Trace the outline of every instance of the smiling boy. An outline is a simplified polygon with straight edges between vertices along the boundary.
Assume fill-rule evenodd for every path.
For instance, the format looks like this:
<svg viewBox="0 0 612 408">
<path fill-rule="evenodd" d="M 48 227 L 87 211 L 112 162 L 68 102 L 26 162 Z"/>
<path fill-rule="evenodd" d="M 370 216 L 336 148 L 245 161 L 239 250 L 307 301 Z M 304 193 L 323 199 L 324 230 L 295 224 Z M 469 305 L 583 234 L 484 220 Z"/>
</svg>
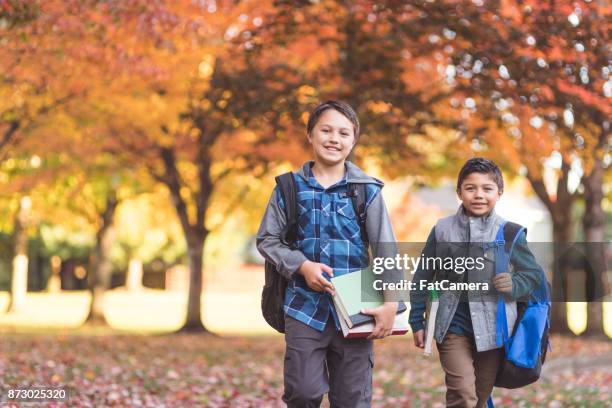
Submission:
<svg viewBox="0 0 612 408">
<path fill-rule="evenodd" d="M 433 336 L 436 341 L 441 365 L 445 373 L 447 407 L 484 407 L 493 387 L 498 369 L 504 352 L 496 343 L 496 320 L 498 295 L 502 295 L 506 303 L 508 328 L 513 327 L 517 317 L 516 301 L 530 294 L 540 283 L 540 268 L 528 247 L 524 231 L 517 237 L 510 261 L 511 270 L 495 275 L 495 260 L 485 254 L 486 245 L 495 241 L 496 235 L 505 220 L 495 213 L 495 207 L 504 190 L 503 178 L 499 167 L 492 161 L 482 158 L 472 158 L 465 163 L 459 173 L 456 192 L 461 204 L 455 215 L 439 220 L 429 235 L 423 253 L 426 257 L 468 255 L 473 258 L 484 257 L 486 261 L 483 269 L 478 267 L 447 271 L 418 268 L 412 282 L 429 283 L 448 279 L 466 283 L 492 283 L 491 287 L 465 290 L 444 290 L 440 295 Z M 416 290 L 411 293 L 411 308 L 409 320 L 413 331 L 414 344 L 419 348 L 424 348 L 425 326 L 424 314 L 428 291 Z"/>
<path fill-rule="evenodd" d="M 352 204 L 348 185 L 366 184 L 366 232 L 373 254 L 377 256 L 389 256 L 381 242 L 395 242 L 389 219 L 381 194 L 382 182 L 369 176 L 356 166 L 346 160 L 358 140 L 359 122 L 353 109 L 343 102 L 327 101 L 316 107 L 309 117 L 307 128 L 307 138 L 312 147 L 314 161 L 306 162 L 301 169 L 293 174 L 297 188 L 298 220 L 296 248 L 291 248 L 281 242 L 280 235 L 286 223 L 285 206 L 278 187 L 274 190 L 257 235 L 257 250 L 289 280 L 285 295 L 285 329 L 284 390 L 283 401 L 290 407 L 318 407 L 327 391 L 332 407 L 369 407 L 371 403 L 373 355 L 372 339 L 390 335 L 397 308 L 397 302 L 388 301 L 378 308 L 370 310 L 376 321 L 375 329 L 369 339 L 344 339 L 332 298 L 334 291 L 329 277 L 355 272 L 368 266 L 370 261 L 367 243 L 363 240 L 359 221 Z"/>
</svg>

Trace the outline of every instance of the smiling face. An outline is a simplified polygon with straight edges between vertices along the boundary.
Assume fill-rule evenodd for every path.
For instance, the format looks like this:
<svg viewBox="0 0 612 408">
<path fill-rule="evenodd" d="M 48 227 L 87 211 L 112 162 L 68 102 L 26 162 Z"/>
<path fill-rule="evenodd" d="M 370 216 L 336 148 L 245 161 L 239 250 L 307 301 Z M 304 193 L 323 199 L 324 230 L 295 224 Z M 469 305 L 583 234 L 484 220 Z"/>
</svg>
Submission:
<svg viewBox="0 0 612 408">
<path fill-rule="evenodd" d="M 313 147 L 315 162 L 319 162 L 328 166 L 332 166 L 345 161 L 355 144 L 354 127 L 350 120 L 342 114 L 334 109 L 328 109 L 322 113 L 308 137 L 309 141 Z"/>
<path fill-rule="evenodd" d="M 492 174 L 473 172 L 466 176 L 463 180 L 459 190 L 457 193 L 468 215 L 478 217 L 486 216 L 495 206 L 502 194 Z"/>
</svg>

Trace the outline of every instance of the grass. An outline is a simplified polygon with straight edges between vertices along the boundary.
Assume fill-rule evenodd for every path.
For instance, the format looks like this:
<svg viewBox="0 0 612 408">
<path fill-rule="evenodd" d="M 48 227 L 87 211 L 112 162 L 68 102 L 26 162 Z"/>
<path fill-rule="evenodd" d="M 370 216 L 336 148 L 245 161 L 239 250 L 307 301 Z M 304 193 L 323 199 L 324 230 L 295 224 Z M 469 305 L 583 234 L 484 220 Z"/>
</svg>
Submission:
<svg viewBox="0 0 612 408">
<path fill-rule="evenodd" d="M 152 289 L 130 292 L 120 288 L 106 292 L 105 301 L 105 317 L 110 326 L 114 329 L 139 333 L 157 333 L 172 332 L 179 328 L 185 319 L 186 307 L 186 297 L 183 293 Z M 7 292 L 0 292 L 0 329 L 21 330 L 54 329 L 75 329 L 82 325 L 87 315 L 90 299 L 89 291 L 64 291 L 59 293 L 31 292 L 27 294 L 24 309 L 18 314 L 6 314 L 11 295 Z M 247 291 L 231 292 L 227 290 L 211 290 L 202 295 L 202 311 L 203 321 L 209 330 L 217 333 L 229 335 L 253 335 L 274 334 L 273 330 L 267 326 L 260 313 L 260 287 L 254 287 Z M 575 333 L 579 333 L 586 328 L 586 303 L 568 303 L 569 326 Z M 612 302 L 603 303 L 606 332 L 612 338 Z"/>
<path fill-rule="evenodd" d="M 3 334 L 0 344 L 0 396 L 10 388 L 40 386 L 65 388 L 69 395 L 69 403 L 52 406 L 134 406 L 281 407 L 284 342 L 281 336 L 206 336 L 191 334 L 155 335 L 113 334 L 97 335 L 54 333 Z M 436 355 L 424 359 L 413 346 L 410 335 L 376 341 L 372 407 L 442 407 L 445 393 L 444 377 Z M 496 406 L 529 407 L 609 407 L 607 398 L 612 390 L 612 376 L 608 370 L 585 369 L 579 372 L 560 374 L 518 390 L 494 390 Z M 611 342 L 589 341 L 555 336 L 553 340 L 555 347 L 550 359 L 582 354 L 591 358 L 611 358 L 612 346 Z"/>
<path fill-rule="evenodd" d="M 83 325 L 90 299 L 88 292 L 28 293 L 23 311 L 17 315 L 4 313 L 9 303 L 9 293 L 0 292 L 0 373 L 0 395 L 9 387 L 42 385 L 67 387 L 70 395 L 68 406 L 143 406 L 269 407 L 281 406 L 284 339 L 270 329 L 260 315 L 258 286 L 251 291 L 232 293 L 215 290 L 205 293 L 202 299 L 203 322 L 218 336 L 167 334 L 180 326 L 185 316 L 186 298 L 180 293 L 147 289 L 133 293 L 118 289 L 107 292 L 105 299 L 105 314 L 109 327 Z M 409 335 L 376 342 L 373 407 L 443 407 L 444 393 L 444 377 L 436 356 L 425 360 L 415 348 Z M 608 367 L 558 372 L 532 386 L 517 390 L 495 390 L 495 400 L 499 406 L 600 407 L 609 406 L 606 397 L 612 390 L 612 375 Z M 612 342 L 555 337 L 549 359 L 575 357 L 612 359 Z M 584 324 L 584 309 L 579 305 L 569 305 L 574 330 Z M 608 326 L 612 314 L 606 304 Z"/>
</svg>

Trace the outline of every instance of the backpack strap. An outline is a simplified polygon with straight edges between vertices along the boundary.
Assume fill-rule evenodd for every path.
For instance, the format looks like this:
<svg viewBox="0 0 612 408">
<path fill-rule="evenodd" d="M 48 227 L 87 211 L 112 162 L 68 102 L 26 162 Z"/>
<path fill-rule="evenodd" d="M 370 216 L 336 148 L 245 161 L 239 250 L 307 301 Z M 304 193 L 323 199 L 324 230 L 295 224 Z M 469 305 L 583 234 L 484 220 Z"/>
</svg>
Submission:
<svg viewBox="0 0 612 408">
<path fill-rule="evenodd" d="M 501 273 L 507 270 L 509 266 L 512 252 L 521 232 L 528 230 L 519 224 L 507 221 L 503 223 L 498 231 L 496 238 L 497 245 L 496 252 L 496 259 L 495 266 L 496 274 Z M 506 347 L 508 340 L 508 332 L 505 303 L 501 295 L 498 298 L 496 325 L 496 340 L 497 346 L 501 346 L 503 341 L 503 346 Z M 487 408 L 494 408 L 492 393 L 487 400 Z"/>
<path fill-rule="evenodd" d="M 496 257 L 495 260 L 495 270 L 496 274 L 507 271 L 513 249 L 519 237 L 521 232 L 526 231 L 526 228 L 516 223 L 504 221 L 499 228 L 496 235 L 495 242 L 486 247 L 489 248 L 494 248 Z"/>
<path fill-rule="evenodd" d="M 518 224 L 504 221 L 500 226 L 496 235 L 495 250 L 495 273 L 496 275 L 507 271 L 510 264 L 511 254 L 514 246 L 520 234 L 525 228 Z M 499 347 L 507 344 L 509 336 L 505 304 L 504 298 L 500 295 L 498 299 L 496 322 L 496 345 Z"/>
<path fill-rule="evenodd" d="M 298 213 L 297 208 L 297 185 L 292 172 L 287 172 L 276 177 L 275 179 L 285 206 L 286 224 L 281 233 L 281 242 L 292 248 L 297 239 L 297 217 Z"/>
<path fill-rule="evenodd" d="M 362 240 L 367 247 L 369 243 L 366 227 L 367 214 L 366 210 L 367 190 L 367 185 L 362 183 L 348 183 L 348 189 L 349 195 L 351 199 L 355 213 L 357 217 L 361 233 Z"/>
<path fill-rule="evenodd" d="M 509 255 L 511 254 L 515 244 L 519 237 L 521 232 L 523 231 L 527 232 L 527 229 L 519 224 L 509 221 L 504 224 L 503 229 L 503 236 L 505 243 L 505 250 Z"/>
</svg>

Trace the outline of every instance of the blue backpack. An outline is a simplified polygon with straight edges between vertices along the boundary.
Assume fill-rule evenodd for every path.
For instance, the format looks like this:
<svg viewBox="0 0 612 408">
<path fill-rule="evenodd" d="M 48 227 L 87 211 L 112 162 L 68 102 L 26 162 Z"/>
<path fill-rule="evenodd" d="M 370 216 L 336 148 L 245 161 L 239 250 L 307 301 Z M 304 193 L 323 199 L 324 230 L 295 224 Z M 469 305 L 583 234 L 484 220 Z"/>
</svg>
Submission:
<svg viewBox="0 0 612 408">
<path fill-rule="evenodd" d="M 505 303 L 503 297 L 499 296 L 497 308 L 496 342 L 499 347 L 504 346 L 504 356 L 496 377 L 495 386 L 512 389 L 525 386 L 538 380 L 546 357 L 547 350 L 550 345 L 549 338 L 551 305 L 550 286 L 546 279 L 543 271 L 540 267 L 540 284 L 531 294 L 527 302 L 517 301 L 517 307 L 518 315 L 512 333 L 508 332 Z M 526 231 L 524 227 L 511 222 L 504 222 L 497 233 L 495 242 L 490 245 L 495 251 L 495 273 L 499 274 L 508 270 L 512 250 L 521 232 Z M 487 402 L 489 408 L 493 408 L 492 397 Z"/>
</svg>

